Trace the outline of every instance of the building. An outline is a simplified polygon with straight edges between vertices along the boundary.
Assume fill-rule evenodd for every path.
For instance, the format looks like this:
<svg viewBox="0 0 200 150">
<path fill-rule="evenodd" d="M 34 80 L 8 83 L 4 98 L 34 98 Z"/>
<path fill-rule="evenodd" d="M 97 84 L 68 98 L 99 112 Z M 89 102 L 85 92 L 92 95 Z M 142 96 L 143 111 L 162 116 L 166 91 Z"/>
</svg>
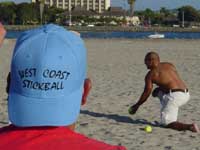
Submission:
<svg viewBox="0 0 200 150">
<path fill-rule="evenodd" d="M 74 8 L 78 6 L 83 7 L 87 8 L 85 9 L 87 10 L 91 10 L 95 11 L 99 13 L 101 13 L 107 10 L 110 6 L 111 2 L 110 1 L 112 0 L 45 0 L 45 4 L 48 6 L 56 6 L 58 8 L 67 9 L 65 10 L 71 11 L 73 7 Z M 41 1 L 39 0 L 32 0 L 32 2 Z"/>
</svg>

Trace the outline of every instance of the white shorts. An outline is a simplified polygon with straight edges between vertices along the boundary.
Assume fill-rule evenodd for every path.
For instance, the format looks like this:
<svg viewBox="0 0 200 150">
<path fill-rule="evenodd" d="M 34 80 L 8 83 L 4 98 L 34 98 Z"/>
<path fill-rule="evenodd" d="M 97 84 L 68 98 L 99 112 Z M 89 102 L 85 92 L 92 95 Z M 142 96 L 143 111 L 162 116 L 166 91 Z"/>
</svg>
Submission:
<svg viewBox="0 0 200 150">
<path fill-rule="evenodd" d="M 161 124 L 165 125 L 169 125 L 167 124 L 177 121 L 178 115 L 178 111 L 179 107 L 185 104 L 189 101 L 190 97 L 190 96 L 189 92 L 171 92 L 167 94 L 163 93 L 164 92 L 159 91 L 158 96 L 160 100 L 161 106 Z"/>
</svg>

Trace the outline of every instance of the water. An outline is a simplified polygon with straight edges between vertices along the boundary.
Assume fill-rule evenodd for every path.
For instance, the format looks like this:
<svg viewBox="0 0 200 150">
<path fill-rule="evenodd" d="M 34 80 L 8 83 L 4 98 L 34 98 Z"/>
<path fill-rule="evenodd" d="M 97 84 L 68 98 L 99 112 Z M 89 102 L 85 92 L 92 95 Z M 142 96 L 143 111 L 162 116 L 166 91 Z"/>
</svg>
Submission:
<svg viewBox="0 0 200 150">
<path fill-rule="evenodd" d="M 143 39 L 148 38 L 149 35 L 154 34 L 154 32 L 81 32 L 81 37 L 84 38 L 117 38 L 121 38 L 138 39 Z M 200 32 L 164 32 L 161 34 L 164 34 L 166 39 L 200 39 Z M 9 38 L 18 38 L 21 33 L 21 31 L 8 31 L 6 37 Z"/>
</svg>

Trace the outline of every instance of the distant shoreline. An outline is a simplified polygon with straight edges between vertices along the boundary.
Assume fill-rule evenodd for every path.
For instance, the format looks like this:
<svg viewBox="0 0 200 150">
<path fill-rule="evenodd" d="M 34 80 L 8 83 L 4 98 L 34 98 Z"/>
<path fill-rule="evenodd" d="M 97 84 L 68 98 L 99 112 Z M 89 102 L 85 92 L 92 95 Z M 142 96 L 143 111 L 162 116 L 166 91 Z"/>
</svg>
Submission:
<svg viewBox="0 0 200 150">
<path fill-rule="evenodd" d="M 131 27 L 113 26 L 96 26 L 92 27 L 82 26 L 63 26 L 66 28 L 70 30 L 73 30 L 81 32 L 113 32 L 117 31 L 132 32 L 167 32 L 200 32 L 200 27 L 196 28 L 190 28 L 172 27 Z M 5 25 L 5 28 L 8 30 L 15 31 L 19 31 L 26 30 L 38 27 L 40 25 Z"/>
</svg>

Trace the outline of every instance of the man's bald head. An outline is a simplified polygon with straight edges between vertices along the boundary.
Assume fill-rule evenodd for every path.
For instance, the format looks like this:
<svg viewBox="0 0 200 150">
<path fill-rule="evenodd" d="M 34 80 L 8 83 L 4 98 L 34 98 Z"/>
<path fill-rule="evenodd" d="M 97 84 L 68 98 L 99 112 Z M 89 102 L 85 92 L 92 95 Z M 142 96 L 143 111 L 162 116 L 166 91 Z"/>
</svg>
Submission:
<svg viewBox="0 0 200 150">
<path fill-rule="evenodd" d="M 160 60 L 158 53 L 151 51 L 153 52 L 148 52 L 145 57 L 145 59 L 152 58 L 156 58 L 154 59 Z"/>
<path fill-rule="evenodd" d="M 148 69 L 151 69 L 157 67 L 160 62 L 160 60 L 159 55 L 155 52 L 148 52 L 145 57 L 145 63 Z"/>
</svg>

